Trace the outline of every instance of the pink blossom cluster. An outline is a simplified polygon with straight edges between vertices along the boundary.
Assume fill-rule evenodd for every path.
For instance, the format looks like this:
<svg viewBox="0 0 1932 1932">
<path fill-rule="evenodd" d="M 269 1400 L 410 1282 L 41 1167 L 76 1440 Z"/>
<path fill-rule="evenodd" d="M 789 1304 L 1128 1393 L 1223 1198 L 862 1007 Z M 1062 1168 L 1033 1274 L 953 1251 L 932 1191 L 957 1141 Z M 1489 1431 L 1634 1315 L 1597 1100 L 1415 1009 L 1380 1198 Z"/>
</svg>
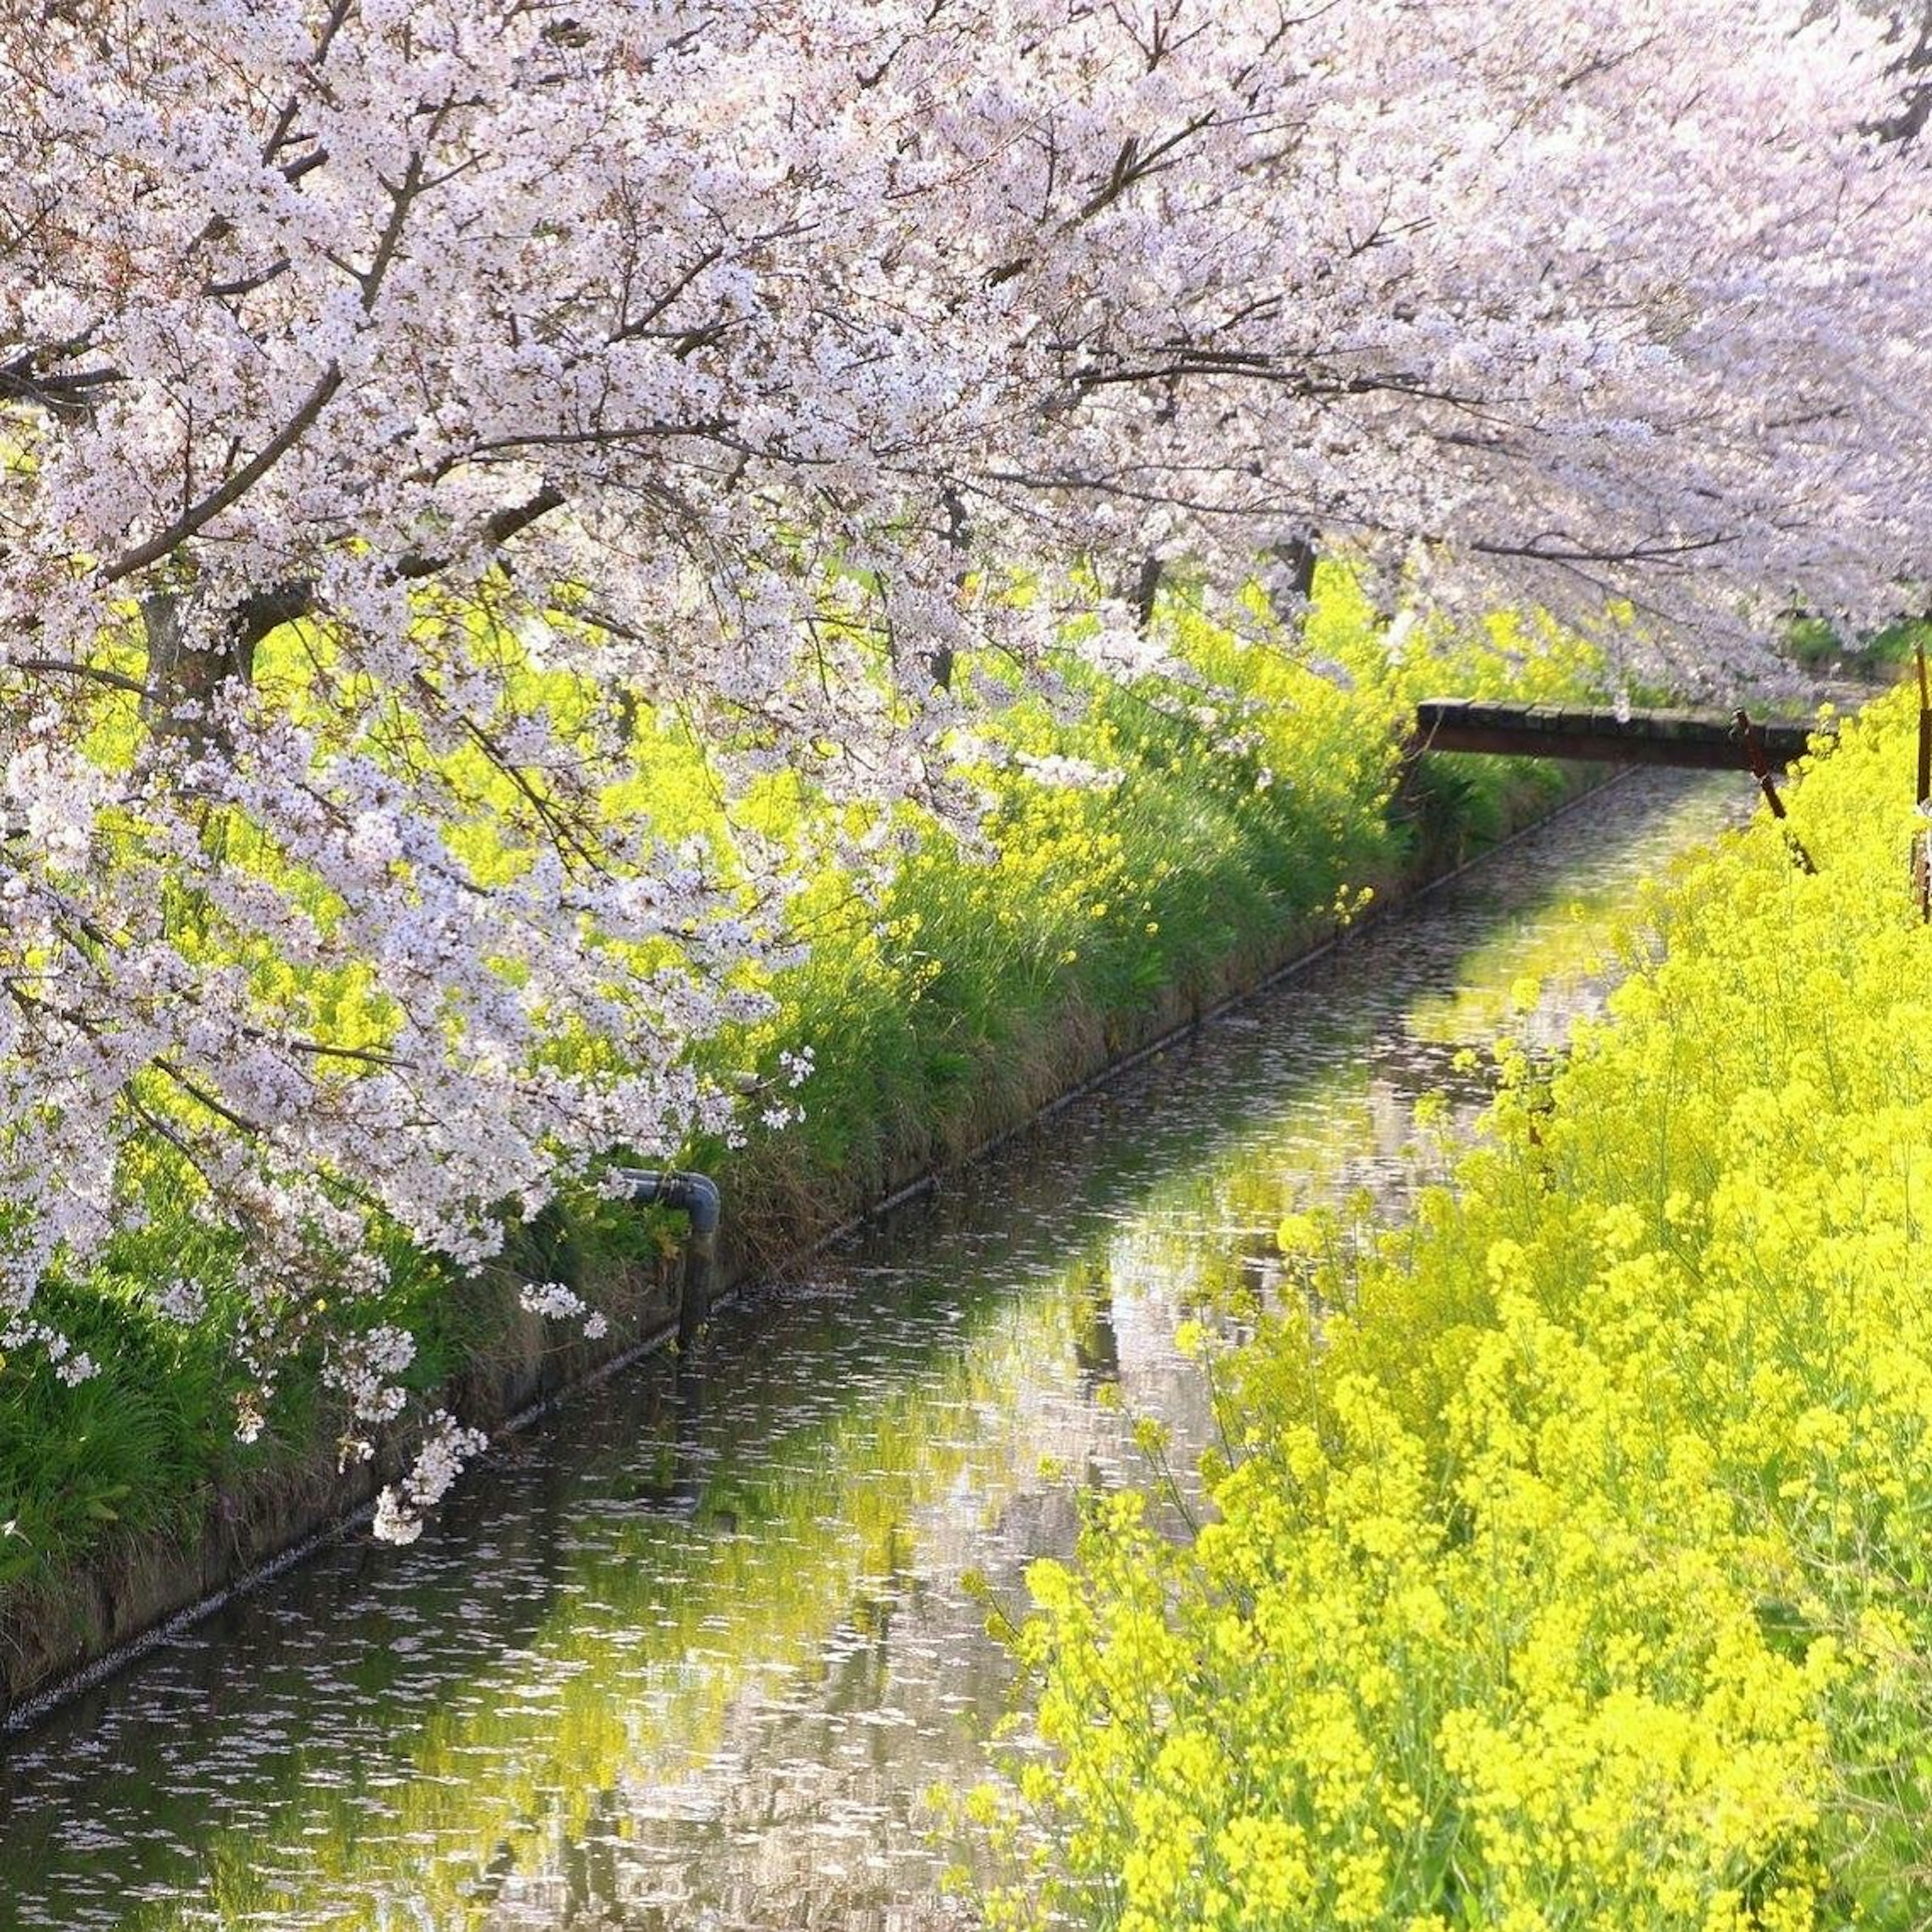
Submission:
<svg viewBox="0 0 1932 1932">
<path fill-rule="evenodd" d="M 437 1411 L 428 1418 L 410 1473 L 400 1484 L 386 1486 L 378 1496 L 372 1528 L 377 1539 L 395 1544 L 411 1544 L 421 1535 L 426 1514 L 443 1498 L 466 1464 L 487 1446 L 487 1438 L 481 1430 L 462 1426 L 446 1412 Z"/>
<path fill-rule="evenodd" d="M 524 1284 L 519 1294 L 519 1304 L 526 1311 L 554 1319 L 580 1318 L 584 1335 L 591 1340 L 602 1340 L 608 1332 L 608 1318 L 600 1311 L 591 1310 L 581 1298 L 564 1283 L 551 1282 Z"/>
<path fill-rule="evenodd" d="M 1306 9 L 1270 0 L 73 0 L 0 12 L 0 1322 L 23 1323 L 51 1260 L 84 1262 L 136 1209 L 124 1149 L 170 1143 L 249 1250 L 245 1344 L 265 1380 L 320 1299 L 297 1279 L 375 1210 L 466 1262 L 605 1148 L 664 1158 L 732 1106 L 692 1070 L 689 1043 L 760 1011 L 752 969 L 788 956 L 787 864 L 749 839 L 730 863 L 603 800 L 629 770 L 638 705 L 682 709 L 739 780 L 789 766 L 825 796 L 972 807 L 948 752 L 971 715 L 952 667 L 977 649 L 1030 663 L 1084 584 L 1132 585 L 1151 559 L 1246 577 L 1287 544 L 1346 546 L 1408 607 L 1508 592 L 1601 620 L 1651 665 L 1725 676 L 1790 599 L 1870 616 L 1911 596 L 1927 556 L 1928 194 L 1910 46 L 1876 14 L 1808 0 L 1348 0 Z M 1148 662 L 1128 594 L 1100 598 L 1093 655 L 1128 674 Z M 380 993 L 378 1036 L 345 1037 L 303 987 L 357 982 Z M 352 1407 L 379 1412 L 394 1381 L 363 1344 L 335 1358 Z M 537 672 L 590 695 L 567 722 L 529 694 Z"/>
</svg>

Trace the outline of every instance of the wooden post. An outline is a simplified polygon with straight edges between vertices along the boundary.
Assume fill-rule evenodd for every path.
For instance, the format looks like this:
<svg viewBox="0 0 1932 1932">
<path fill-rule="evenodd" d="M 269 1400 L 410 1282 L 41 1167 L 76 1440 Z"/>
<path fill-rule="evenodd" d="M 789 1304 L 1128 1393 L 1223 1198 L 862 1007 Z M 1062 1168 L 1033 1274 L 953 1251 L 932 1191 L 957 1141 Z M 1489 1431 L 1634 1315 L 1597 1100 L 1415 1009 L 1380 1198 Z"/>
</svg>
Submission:
<svg viewBox="0 0 1932 1932">
<path fill-rule="evenodd" d="M 1928 800 L 1932 800 L 1932 695 L 1928 695 L 1928 668 L 1922 626 L 1914 643 L 1919 701 L 1916 802 L 1922 820 L 1928 816 Z M 1932 826 L 1922 823 L 1913 839 L 1912 883 L 1922 922 L 1932 922 Z"/>
<path fill-rule="evenodd" d="M 1771 772 L 1759 734 L 1744 710 L 1741 707 L 1734 712 L 1734 723 L 1742 740 L 1747 762 L 1775 819 L 1780 821 L 1784 836 L 1796 862 L 1807 874 L 1814 874 L 1816 869 L 1805 847 L 1786 822 L 1788 814 Z"/>
</svg>

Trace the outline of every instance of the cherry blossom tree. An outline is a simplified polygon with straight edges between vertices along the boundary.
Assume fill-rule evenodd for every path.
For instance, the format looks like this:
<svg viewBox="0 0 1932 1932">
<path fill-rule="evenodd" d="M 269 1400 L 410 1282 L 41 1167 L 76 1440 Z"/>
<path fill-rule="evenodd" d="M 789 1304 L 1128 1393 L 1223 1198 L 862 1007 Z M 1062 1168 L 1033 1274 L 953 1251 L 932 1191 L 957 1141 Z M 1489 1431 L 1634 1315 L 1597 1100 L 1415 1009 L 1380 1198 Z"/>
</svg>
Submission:
<svg viewBox="0 0 1932 1932">
<path fill-rule="evenodd" d="M 50 1262 L 91 1255 L 137 1205 L 123 1149 L 170 1145 L 280 1282 L 346 1252 L 369 1207 L 461 1259 L 487 1250 L 502 1201 L 528 1209 L 610 1146 L 661 1155 L 728 1111 L 691 1069 L 688 1046 L 748 1009 L 745 972 L 786 948 L 784 872 L 667 841 L 647 815 L 607 811 L 639 703 L 685 706 L 733 771 L 790 765 L 830 797 L 952 803 L 943 746 L 964 703 L 948 670 L 974 650 L 1030 661 L 1052 638 L 1060 600 L 1001 595 L 1014 578 L 1117 584 L 1101 644 L 1163 558 L 1240 578 L 1314 540 L 1347 545 L 1405 598 L 1532 598 L 1588 623 L 1623 599 L 1678 673 L 1726 670 L 1792 594 L 1866 616 L 1906 597 L 1927 553 L 1926 184 L 1904 33 L 1882 18 L 1786 0 L 60 0 L 0 5 L 0 680 L 6 837 L 0 847 L 0 1238 L 16 1344 Z M 351 984 L 376 1020 L 346 1030 L 332 1018 Z M 347 1369 L 378 1409 L 388 1369 Z"/>
</svg>

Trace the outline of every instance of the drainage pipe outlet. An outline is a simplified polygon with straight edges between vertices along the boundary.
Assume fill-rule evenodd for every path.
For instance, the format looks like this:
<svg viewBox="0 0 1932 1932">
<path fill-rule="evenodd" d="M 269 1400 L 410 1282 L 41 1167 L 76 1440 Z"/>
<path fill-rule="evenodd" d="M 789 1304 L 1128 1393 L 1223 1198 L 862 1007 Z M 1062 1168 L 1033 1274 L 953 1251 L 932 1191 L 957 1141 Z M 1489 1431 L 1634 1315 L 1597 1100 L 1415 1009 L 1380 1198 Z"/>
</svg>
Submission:
<svg viewBox="0 0 1932 1932">
<path fill-rule="evenodd" d="M 717 1185 L 707 1176 L 688 1171 L 620 1169 L 614 1170 L 632 1200 L 641 1203 L 660 1204 L 689 1215 L 691 1235 L 686 1250 L 684 1280 L 679 1302 L 678 1339 L 680 1350 L 691 1345 L 707 1318 L 712 1299 L 722 1203 Z"/>
</svg>

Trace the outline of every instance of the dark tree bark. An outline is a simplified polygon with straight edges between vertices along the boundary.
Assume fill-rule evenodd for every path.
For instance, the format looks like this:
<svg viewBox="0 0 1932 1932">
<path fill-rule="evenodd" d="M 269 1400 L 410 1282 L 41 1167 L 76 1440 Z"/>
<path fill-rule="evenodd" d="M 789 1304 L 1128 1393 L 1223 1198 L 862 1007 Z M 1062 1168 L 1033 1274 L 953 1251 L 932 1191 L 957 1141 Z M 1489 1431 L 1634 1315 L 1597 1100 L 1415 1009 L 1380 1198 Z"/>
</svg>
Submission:
<svg viewBox="0 0 1932 1932">
<path fill-rule="evenodd" d="M 1269 572 L 1267 586 L 1270 604 L 1277 620 L 1286 627 L 1299 629 L 1312 590 L 1318 555 L 1312 536 L 1297 538 L 1273 546 L 1269 554 L 1276 568 Z"/>
</svg>

